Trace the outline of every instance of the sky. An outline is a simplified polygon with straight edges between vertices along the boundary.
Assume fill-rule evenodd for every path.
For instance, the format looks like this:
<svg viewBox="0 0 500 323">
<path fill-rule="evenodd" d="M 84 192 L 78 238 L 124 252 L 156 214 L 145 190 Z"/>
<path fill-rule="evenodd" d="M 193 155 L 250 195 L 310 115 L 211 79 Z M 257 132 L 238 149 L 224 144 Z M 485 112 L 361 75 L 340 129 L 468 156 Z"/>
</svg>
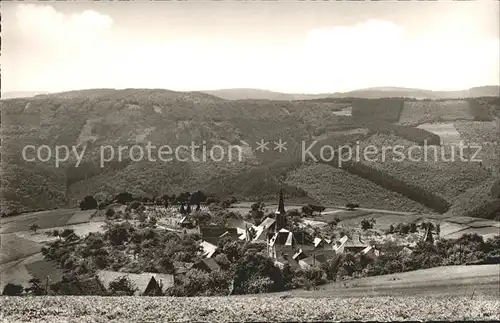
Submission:
<svg viewBox="0 0 500 323">
<path fill-rule="evenodd" d="M 2 91 L 44 91 L 51 92 L 95 88 L 162 88 L 181 91 L 192 91 L 231 88 L 253 88 L 292 93 L 332 93 L 379 86 L 395 86 L 433 90 L 460 90 L 476 86 L 500 84 L 499 1 L 484 0 L 469 2 L 394 2 L 299 2 L 289 1 L 267 2 L 203 2 L 199 1 L 175 2 L 22 2 L 2 3 L 2 35 L 0 63 L 2 76 Z"/>
</svg>

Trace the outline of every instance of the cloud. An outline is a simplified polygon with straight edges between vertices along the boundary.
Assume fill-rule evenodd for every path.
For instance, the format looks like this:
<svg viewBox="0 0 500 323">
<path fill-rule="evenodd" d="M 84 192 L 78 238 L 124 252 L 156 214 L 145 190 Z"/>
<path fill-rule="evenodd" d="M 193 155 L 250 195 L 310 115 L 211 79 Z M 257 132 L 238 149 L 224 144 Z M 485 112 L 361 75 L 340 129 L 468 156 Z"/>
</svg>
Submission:
<svg viewBox="0 0 500 323">
<path fill-rule="evenodd" d="M 138 26 L 131 23 L 118 27 L 110 16 L 91 10 L 70 14 L 62 13 L 47 5 L 31 5 L 19 4 L 15 16 L 19 33 L 13 43 L 15 47 L 4 48 L 2 54 L 3 83 L 11 90 L 59 91 L 84 88 L 113 87 L 117 88 L 136 87 L 167 88 L 175 90 L 196 90 L 238 87 L 251 87 L 290 92 L 321 92 L 344 91 L 365 87 L 384 86 L 399 86 L 435 89 L 452 89 L 499 83 L 499 38 L 484 38 L 473 21 L 466 14 L 449 16 L 443 15 L 440 22 L 418 31 L 410 31 L 392 21 L 371 19 L 348 25 L 334 25 L 311 30 L 301 39 L 284 47 L 279 43 L 265 42 L 256 37 L 250 39 L 235 39 L 230 33 L 209 34 L 210 38 L 193 34 L 168 34 L 168 29 L 152 30 L 147 38 L 129 36 Z"/>
</svg>

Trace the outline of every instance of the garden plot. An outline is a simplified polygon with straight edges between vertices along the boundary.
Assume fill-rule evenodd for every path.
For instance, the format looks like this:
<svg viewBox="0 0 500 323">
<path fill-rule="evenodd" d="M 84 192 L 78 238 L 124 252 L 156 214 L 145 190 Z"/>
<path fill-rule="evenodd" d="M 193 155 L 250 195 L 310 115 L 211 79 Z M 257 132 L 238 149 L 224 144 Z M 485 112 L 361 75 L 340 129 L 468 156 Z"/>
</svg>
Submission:
<svg viewBox="0 0 500 323">
<path fill-rule="evenodd" d="M 34 254 L 40 252 L 42 245 L 40 244 L 18 236 L 15 234 L 2 234 L 0 237 L 1 241 L 0 252 L 0 264 L 4 264 L 13 261 L 22 259 L 26 257 Z"/>
<path fill-rule="evenodd" d="M 459 231 L 452 233 L 448 235 L 444 236 L 444 238 L 449 239 L 457 239 L 461 237 L 462 235 L 467 234 L 477 234 L 483 237 L 484 240 L 491 238 L 492 238 L 499 235 L 499 229 L 496 227 L 487 226 L 489 227 L 484 227 L 478 228 L 472 227 Z"/>
<path fill-rule="evenodd" d="M 1 277 L 0 284 L 0 291 L 8 283 L 13 283 L 22 285 L 24 287 L 28 287 L 30 278 L 39 278 L 44 283 L 47 276 L 51 282 L 57 281 L 61 278 L 62 274 L 61 270 L 53 263 L 45 260 L 41 252 L 19 261 L 10 263 L 3 267 L 0 273 Z"/>
<path fill-rule="evenodd" d="M 71 219 L 78 210 L 74 209 L 57 209 L 59 210 L 54 210 L 30 213 L 1 219 L 0 222 L 1 224 L 0 233 L 11 233 L 21 231 L 29 231 L 32 224 L 36 224 L 41 229 L 65 226 L 70 218 Z"/>
<path fill-rule="evenodd" d="M 91 217 L 96 213 L 96 210 L 86 210 L 84 211 L 76 211 L 73 215 L 67 222 L 68 225 L 82 223 L 89 222 L 91 221 Z"/>
<path fill-rule="evenodd" d="M 348 107 L 346 107 L 339 111 L 333 111 L 333 115 L 334 114 L 338 116 L 352 116 L 352 107 L 350 106 Z"/>
</svg>

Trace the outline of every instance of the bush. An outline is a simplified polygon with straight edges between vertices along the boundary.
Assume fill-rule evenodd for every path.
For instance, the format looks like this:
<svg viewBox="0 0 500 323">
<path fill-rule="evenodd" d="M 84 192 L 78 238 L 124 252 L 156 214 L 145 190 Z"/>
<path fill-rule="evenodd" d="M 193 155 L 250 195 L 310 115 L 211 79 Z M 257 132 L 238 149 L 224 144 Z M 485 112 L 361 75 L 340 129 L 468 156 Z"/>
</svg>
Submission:
<svg viewBox="0 0 500 323">
<path fill-rule="evenodd" d="M 230 205 L 237 203 L 237 199 L 235 197 L 231 197 L 226 199 L 222 202 L 222 207 L 224 208 L 228 208 L 232 206 Z"/>
<path fill-rule="evenodd" d="M 132 296 L 137 290 L 137 289 L 133 283 L 125 276 L 121 276 L 123 277 L 119 277 L 111 282 L 110 282 L 108 290 L 109 290 L 110 295 L 117 296 L 125 296 L 123 295 Z"/>
<path fill-rule="evenodd" d="M 119 193 L 115 198 L 115 200 L 117 203 L 124 204 L 124 205 L 127 204 L 133 200 L 133 197 L 131 193 L 125 192 L 121 192 L 123 193 Z"/>
<path fill-rule="evenodd" d="M 21 285 L 10 283 L 9 283 L 5 285 L 2 295 L 7 296 L 18 296 L 22 295 L 24 289 Z"/>
<path fill-rule="evenodd" d="M 30 285 L 29 287 L 25 289 L 29 294 L 37 296 L 45 295 L 45 290 L 42 286 L 42 284 L 40 280 L 36 278 L 33 278 L 29 280 Z"/>
<path fill-rule="evenodd" d="M 264 293 L 268 293 L 272 291 L 274 283 L 269 277 L 256 277 L 251 279 L 248 283 L 247 289 L 247 293 L 252 294 Z"/>
<path fill-rule="evenodd" d="M 363 219 L 361 222 L 361 226 L 362 230 L 374 229 L 373 228 L 375 223 L 376 223 L 375 219 L 371 218 L 373 219 L 367 220 L 369 219 Z"/>
<path fill-rule="evenodd" d="M 351 211 L 357 209 L 355 208 L 359 208 L 360 205 L 359 204 L 349 203 L 345 205 L 346 208 Z"/>
<path fill-rule="evenodd" d="M 97 209 L 98 205 L 98 204 L 94 197 L 92 196 L 85 196 L 83 200 L 81 202 L 79 206 L 81 210 L 86 210 Z"/>
<path fill-rule="evenodd" d="M 127 206 L 127 210 L 136 210 L 143 204 L 139 201 L 133 201 Z"/>
<path fill-rule="evenodd" d="M 308 268 L 298 272 L 297 274 L 302 276 L 313 286 L 317 286 L 325 284 L 327 282 L 326 277 L 327 276 L 324 270 L 320 268 L 314 267 L 310 267 Z"/>
<path fill-rule="evenodd" d="M 109 219 L 113 219 L 115 217 L 116 213 L 113 208 L 108 208 L 105 213 L 106 218 Z"/>
</svg>

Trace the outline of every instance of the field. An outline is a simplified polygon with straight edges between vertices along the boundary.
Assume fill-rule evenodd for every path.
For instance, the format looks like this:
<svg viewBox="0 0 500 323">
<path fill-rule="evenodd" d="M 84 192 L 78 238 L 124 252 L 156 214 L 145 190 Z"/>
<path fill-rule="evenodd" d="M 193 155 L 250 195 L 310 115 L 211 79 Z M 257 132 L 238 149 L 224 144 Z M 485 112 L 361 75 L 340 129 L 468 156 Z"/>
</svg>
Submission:
<svg viewBox="0 0 500 323">
<path fill-rule="evenodd" d="M 42 245 L 38 243 L 19 237 L 15 234 L 2 234 L 1 237 L 0 260 L 0 264 L 4 264 L 13 261 L 21 259 L 34 254 L 40 252 Z"/>
<path fill-rule="evenodd" d="M 26 286 L 28 281 L 33 277 L 46 277 L 48 272 L 52 274 L 48 275 L 56 277 L 59 275 L 57 268 L 52 264 L 44 260 L 40 252 L 42 247 L 47 242 L 58 238 L 45 234 L 55 229 L 61 231 L 65 229 L 73 229 L 77 235 L 84 236 L 91 232 L 97 232 L 102 231 L 103 222 L 97 217 L 90 219 L 96 210 L 86 211 L 82 211 L 75 209 L 60 209 L 47 211 L 28 213 L 1 219 L 0 240 L 1 238 L 0 255 L 0 273 L 1 277 L 0 286 L 1 290 L 8 280 L 20 283 Z M 40 226 L 36 234 L 29 230 L 29 226 L 34 223 Z"/>
<path fill-rule="evenodd" d="M 363 295 L 370 296 L 393 296 L 400 295 L 404 297 L 421 296 L 464 296 L 469 295 L 496 296 L 500 295 L 498 286 L 500 282 L 498 265 L 473 265 L 471 266 L 445 266 L 388 275 L 347 280 L 322 286 L 316 291 L 305 291 L 299 290 L 290 292 L 292 295 L 300 297 L 359 297 Z"/>
<path fill-rule="evenodd" d="M 446 100 L 442 101 L 405 101 L 404 106 L 399 122 L 400 125 L 407 125 L 414 126 L 419 124 L 437 122 L 442 122 L 458 120 L 473 120 L 473 117 L 470 112 L 469 103 L 465 100 Z"/>
<path fill-rule="evenodd" d="M 459 145 L 461 138 L 460 134 L 455 127 L 453 123 L 427 123 L 425 124 L 419 124 L 418 128 L 426 130 L 433 133 L 437 135 L 441 138 L 442 143 L 446 145 Z"/>
<path fill-rule="evenodd" d="M 55 210 L 51 210 L 24 214 L 18 216 L 2 218 L 0 221 L 1 226 L 0 229 L 0 233 L 9 233 L 21 231 L 29 231 L 32 224 L 37 224 L 40 229 L 59 227 L 64 226 L 70 223 L 75 223 L 88 222 L 91 215 L 96 211 L 81 211 L 77 209 L 59 209 Z"/>
<path fill-rule="evenodd" d="M 56 265 L 50 262 L 46 261 L 41 253 L 38 253 L 18 261 L 16 261 L 0 266 L 0 273 L 1 277 L 0 284 L 0 289 L 3 290 L 4 286 L 9 282 L 11 282 L 25 286 L 27 286 L 30 279 L 34 277 L 39 278 L 43 283 L 48 275 L 50 281 L 53 282 L 57 281 L 62 277 L 62 272 L 58 269 Z"/>
<path fill-rule="evenodd" d="M 300 298 L 258 297 L 246 296 L 244 297 L 203 297 L 181 298 L 159 297 L 49 297 L 27 298 L 3 297 L 0 301 L 2 309 L 2 322 L 140 322 L 185 322 L 202 321 L 207 322 L 262 321 L 355 321 L 360 320 L 369 321 L 432 320 L 492 320 L 500 318 L 497 309 L 500 302 L 492 297 L 476 297 L 472 300 L 468 297 L 370 297 L 348 298 Z"/>
</svg>

